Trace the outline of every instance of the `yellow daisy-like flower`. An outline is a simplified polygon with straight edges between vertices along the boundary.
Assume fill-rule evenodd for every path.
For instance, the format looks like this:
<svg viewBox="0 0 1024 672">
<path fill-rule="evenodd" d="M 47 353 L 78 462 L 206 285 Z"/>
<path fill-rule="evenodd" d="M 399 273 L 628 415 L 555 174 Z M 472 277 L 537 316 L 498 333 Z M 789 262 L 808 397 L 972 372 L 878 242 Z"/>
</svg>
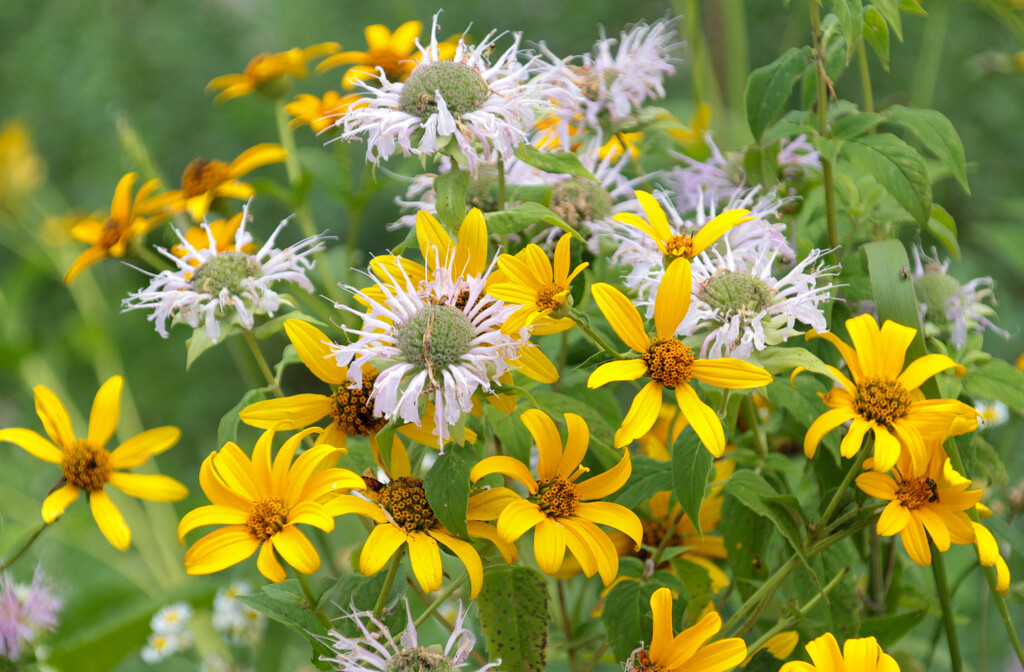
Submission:
<svg viewBox="0 0 1024 672">
<path fill-rule="evenodd" d="M 899 672 L 899 665 L 893 658 L 884 652 L 874 637 L 846 640 L 841 651 L 835 638 L 831 633 L 827 633 L 808 643 L 805 647 L 812 663 L 797 661 L 788 662 L 781 667 L 780 672 Z"/>
<path fill-rule="evenodd" d="M 233 198 L 245 200 L 254 195 L 255 191 L 252 186 L 238 178 L 262 166 L 285 161 L 286 153 L 282 146 L 272 143 L 263 143 L 244 151 L 229 164 L 215 159 L 198 158 L 187 165 L 181 178 L 181 189 L 167 192 L 159 198 L 171 212 L 188 211 L 195 222 L 202 222 L 215 198 Z"/>
<path fill-rule="evenodd" d="M 320 428 L 310 428 L 289 438 L 271 461 L 274 430 L 265 431 L 255 445 L 251 459 L 232 441 L 205 458 L 200 470 L 200 485 L 211 504 L 194 509 L 183 517 L 178 526 L 179 541 L 196 528 L 212 525 L 225 525 L 202 537 L 186 552 L 185 562 L 187 574 L 199 575 L 217 572 L 243 561 L 259 549 L 257 568 L 268 580 L 279 583 L 285 580 L 287 574 L 275 555 L 275 550 L 291 567 L 304 574 L 311 574 L 319 568 L 320 559 L 312 544 L 297 525 L 311 525 L 329 533 L 334 527 L 333 514 L 325 504 L 341 489 L 361 489 L 365 487 L 363 479 L 352 471 L 333 467 L 346 450 L 321 443 L 292 460 L 301 442 L 306 436 L 321 432 Z"/>
<path fill-rule="evenodd" d="M 949 550 L 951 543 L 968 544 L 975 542 L 975 531 L 966 512 L 979 502 L 983 494 L 981 490 L 968 490 L 971 482 L 954 470 L 939 443 L 928 446 L 929 458 L 923 461 L 915 461 L 906 453 L 901 454 L 890 475 L 871 470 L 856 477 L 857 486 L 867 494 L 889 502 L 881 514 L 877 526 L 877 534 L 884 536 L 891 536 L 898 533 L 909 556 L 919 565 L 931 565 L 930 538 L 941 553 Z"/>
<path fill-rule="evenodd" d="M 641 648 L 632 655 L 626 669 L 632 672 L 724 672 L 741 664 L 747 656 L 747 646 L 741 638 L 727 638 L 708 644 L 707 642 L 719 632 L 723 623 L 718 613 L 714 611 L 707 613 L 693 626 L 673 635 L 672 592 L 668 587 L 661 587 L 652 594 L 650 602 L 653 618 L 653 630 L 649 648 L 646 652 Z"/>
<path fill-rule="evenodd" d="M 8 119 L 0 127 L 0 203 L 7 201 L 32 192 L 40 185 L 45 178 L 46 167 L 43 161 L 35 150 L 29 130 L 24 123 L 17 119 Z"/>
<path fill-rule="evenodd" d="M 0 430 L 0 440 L 14 443 L 41 460 L 60 465 L 63 475 L 57 487 L 45 500 L 42 506 L 42 518 L 51 524 L 85 491 L 95 520 L 105 538 L 115 547 L 123 551 L 130 547 L 131 532 L 123 517 L 104 489 L 107 483 L 133 497 L 154 501 L 171 502 L 187 497 L 188 489 L 174 478 L 156 474 L 138 474 L 122 471 L 139 466 L 152 456 L 162 453 L 174 445 L 180 437 L 180 429 L 168 426 L 145 431 L 123 442 L 113 452 L 103 448 L 116 431 L 123 380 L 122 376 L 113 376 L 100 387 L 92 405 L 87 436 L 81 439 L 75 437 L 67 410 L 53 392 L 41 385 L 34 387 L 36 411 L 50 440 L 29 429 L 15 428 Z"/>
<path fill-rule="evenodd" d="M 497 263 L 504 275 L 503 279 L 488 286 L 488 294 L 508 303 L 522 306 L 508 318 L 502 329 L 505 333 L 514 333 L 526 327 L 533 327 L 532 333 L 538 335 L 558 333 L 570 329 L 575 323 L 566 316 L 572 305 L 570 294 L 570 283 L 590 264 L 582 263 L 570 272 L 570 246 L 572 235 L 566 234 L 561 237 L 556 245 L 553 265 L 539 246 L 531 243 L 514 256 L 506 254 L 499 256 Z"/>
<path fill-rule="evenodd" d="M 221 90 L 215 99 L 215 103 L 222 103 L 232 99 L 258 92 L 270 98 L 276 98 L 282 96 L 287 86 L 287 77 L 305 78 L 308 74 L 307 64 L 310 60 L 337 52 L 342 46 L 334 42 L 325 42 L 302 49 L 296 47 L 283 52 L 259 54 L 250 60 L 241 74 L 230 74 L 217 77 L 209 82 L 206 90 Z"/>
<path fill-rule="evenodd" d="M 647 433 L 655 423 L 662 405 L 663 389 L 674 390 L 679 408 L 706 448 L 716 457 L 721 457 L 725 448 L 724 430 L 716 412 L 700 399 L 691 383 L 695 379 L 707 384 L 728 389 L 747 389 L 764 386 L 771 382 L 772 376 L 764 369 L 735 358 L 695 359 L 692 350 L 674 335 L 688 308 L 689 283 L 682 282 L 682 276 L 689 276 L 689 265 L 673 263 L 667 270 L 655 300 L 655 317 L 656 337 L 652 340 L 645 330 L 641 314 L 625 295 L 607 283 L 596 283 L 591 291 L 600 309 L 619 338 L 641 356 L 637 358 L 612 361 L 599 366 L 588 379 L 588 387 L 596 388 L 615 381 L 635 380 L 645 376 L 651 379 L 636 396 L 614 440 L 616 447 L 623 447 Z"/>
<path fill-rule="evenodd" d="M 927 400 L 918 389 L 925 381 L 940 372 L 951 369 L 960 377 L 966 370 L 946 355 L 928 354 L 912 362 L 904 368 L 906 353 L 916 334 L 916 330 L 887 320 L 880 330 L 873 316 L 865 314 L 845 321 L 853 348 L 831 333 L 808 332 L 807 338 L 824 338 L 836 347 L 848 366 L 852 380 L 836 368 L 829 365 L 828 369 L 839 385 L 825 395 L 824 402 L 831 409 L 822 415 L 809 427 L 804 439 L 804 451 L 809 460 L 815 454 L 818 444 L 827 433 L 847 422 L 852 421 L 839 450 L 844 457 L 851 458 L 860 451 L 865 435 L 871 430 L 874 434 L 874 468 L 881 473 L 892 469 L 901 453 L 901 445 L 909 451 L 916 464 L 928 463 L 925 440 L 943 440 L 950 435 L 974 431 L 977 427 L 977 413 L 972 407 L 953 399 Z"/>
<path fill-rule="evenodd" d="M 514 479 L 527 488 L 529 495 L 525 499 L 506 488 L 491 488 L 492 497 L 507 497 L 497 516 L 497 533 L 506 543 L 513 543 L 529 530 L 534 528 L 534 552 L 540 570 L 552 575 L 559 571 L 568 548 L 588 577 L 598 572 L 605 585 L 611 584 L 618 572 L 618 554 L 610 536 L 596 525 L 601 524 L 617 529 L 629 536 L 637 546 L 641 543 L 643 532 L 641 522 L 635 513 L 619 504 L 597 501 L 615 492 L 625 484 L 631 472 L 631 461 L 627 450 L 620 462 L 608 471 L 578 483 L 577 479 L 588 470 L 581 466 L 589 445 L 589 430 L 582 417 L 571 413 L 564 414 L 568 434 L 564 447 L 557 428 L 548 415 L 535 408 L 522 412 L 521 419 L 535 440 L 539 457 L 536 480 L 526 464 L 507 456 L 494 456 L 483 459 L 471 471 L 470 477 L 473 483 L 490 474 L 499 473 Z"/>
<path fill-rule="evenodd" d="M 635 194 L 646 216 L 646 219 L 633 213 L 623 212 L 612 217 L 616 221 L 633 226 L 645 233 L 653 240 L 665 258 L 666 273 L 674 267 L 679 266 L 685 267 L 685 272 L 679 272 L 677 278 L 683 283 L 679 298 L 684 316 L 688 309 L 692 289 L 691 285 L 690 260 L 700 254 L 731 229 L 739 224 L 756 219 L 747 209 L 735 209 L 725 211 L 709 221 L 693 236 L 686 234 L 674 234 L 662 207 L 652 195 L 646 191 L 636 190 Z"/>
<path fill-rule="evenodd" d="M 423 27 L 421 21 L 407 21 L 392 33 L 386 26 L 379 24 L 370 25 L 363 30 L 368 47 L 366 52 L 354 51 L 347 51 L 336 54 L 322 61 L 317 67 L 317 71 L 322 72 L 341 65 L 351 65 L 343 77 L 342 84 L 345 89 L 355 88 L 361 82 L 379 77 L 378 69 L 382 70 L 390 82 L 404 81 L 411 73 L 419 62 L 421 55 L 416 47 L 416 40 L 422 33 Z M 439 43 L 440 60 L 451 60 L 454 56 L 457 44 L 447 41 Z"/>
<path fill-rule="evenodd" d="M 351 109 L 363 106 L 367 103 L 359 94 L 348 94 L 342 95 L 334 91 L 326 91 L 322 98 L 309 94 L 300 94 L 291 102 L 285 105 L 285 111 L 293 117 L 289 124 L 293 128 L 303 125 L 309 125 L 314 133 L 319 133 L 329 127 L 335 125 L 339 118 Z"/>
<path fill-rule="evenodd" d="M 116 186 L 108 215 L 105 220 L 86 218 L 73 225 L 70 231 L 72 237 L 91 246 L 79 255 L 66 272 L 64 278 L 65 284 L 69 284 L 86 268 L 105 258 L 124 256 L 129 242 L 137 235 L 143 235 L 151 231 L 162 222 L 164 217 L 160 213 L 163 196 L 152 197 L 160 182 L 156 178 L 143 184 L 132 199 L 132 193 L 137 174 L 132 172 L 123 176 Z"/>
<path fill-rule="evenodd" d="M 248 406 L 239 413 L 239 418 L 248 425 L 263 429 L 276 428 L 290 430 L 305 428 L 329 417 L 331 421 L 315 442 L 344 448 L 349 436 L 367 436 L 377 456 L 376 434 L 387 422 L 385 418 L 375 415 L 369 399 L 378 372 L 363 370 L 362 385 L 352 389 L 347 367 L 339 367 L 335 362 L 331 348 L 331 340 L 315 326 L 297 319 L 290 319 L 285 322 L 285 331 L 302 363 L 319 379 L 331 386 L 334 391 L 328 395 L 306 393 L 257 402 Z M 433 413 L 431 409 L 419 428 L 413 424 L 402 425 L 399 432 L 424 445 L 436 445 L 432 423 Z M 477 436 L 467 429 L 467 440 L 473 441 Z"/>
<path fill-rule="evenodd" d="M 408 456 L 402 444 L 396 444 L 391 456 L 390 481 L 370 488 L 366 493 L 370 500 L 352 495 L 340 495 L 327 506 L 335 516 L 354 513 L 367 517 L 377 523 L 359 554 L 359 571 L 369 577 L 380 571 L 403 545 L 407 547 L 413 572 L 421 587 L 428 592 L 439 589 L 442 584 L 443 570 L 438 542 L 453 552 L 468 570 L 471 587 L 470 599 L 474 599 L 482 586 L 483 568 L 479 554 L 471 544 L 452 535 L 437 519 L 426 497 L 422 479 L 412 476 Z M 495 497 L 487 492 L 469 497 L 468 530 L 471 537 L 487 539 L 495 543 L 508 563 L 516 559 L 516 549 L 498 539 L 493 527 L 479 520 L 494 506 Z"/>
<path fill-rule="evenodd" d="M 184 235 L 187 242 L 197 249 L 213 249 L 218 252 L 235 251 L 235 235 L 242 221 L 243 213 L 239 213 L 227 220 L 222 219 L 208 223 L 209 233 L 200 226 L 196 225 L 189 228 Z M 187 251 L 183 245 L 178 244 L 171 248 L 171 253 L 178 257 L 186 257 Z M 250 255 L 256 251 L 256 245 L 247 242 L 240 251 Z M 199 264 L 198 260 L 193 259 L 189 262 L 195 267 Z M 211 236 L 213 244 L 211 246 Z"/>
</svg>

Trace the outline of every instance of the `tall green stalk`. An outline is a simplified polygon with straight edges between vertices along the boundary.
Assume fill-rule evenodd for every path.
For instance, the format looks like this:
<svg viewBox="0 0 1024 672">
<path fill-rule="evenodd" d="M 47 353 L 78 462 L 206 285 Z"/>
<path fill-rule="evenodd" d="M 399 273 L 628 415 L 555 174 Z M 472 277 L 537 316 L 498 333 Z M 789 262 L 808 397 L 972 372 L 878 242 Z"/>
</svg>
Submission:
<svg viewBox="0 0 1024 672">
<path fill-rule="evenodd" d="M 932 567 L 937 591 L 942 611 L 942 619 L 945 627 L 953 672 L 962 672 L 963 667 L 950 594 L 943 556 L 932 544 Z"/>
<path fill-rule="evenodd" d="M 828 81 L 825 63 L 823 37 L 818 0 L 809 0 L 809 8 L 813 37 L 816 68 L 818 135 L 826 140 L 830 135 L 828 120 Z M 834 177 L 832 162 L 823 156 L 821 160 L 823 173 L 823 184 L 825 192 L 826 214 L 829 246 L 833 249 L 831 255 L 833 264 L 840 265 L 840 258 L 838 252 L 839 245 L 836 212 Z"/>
</svg>

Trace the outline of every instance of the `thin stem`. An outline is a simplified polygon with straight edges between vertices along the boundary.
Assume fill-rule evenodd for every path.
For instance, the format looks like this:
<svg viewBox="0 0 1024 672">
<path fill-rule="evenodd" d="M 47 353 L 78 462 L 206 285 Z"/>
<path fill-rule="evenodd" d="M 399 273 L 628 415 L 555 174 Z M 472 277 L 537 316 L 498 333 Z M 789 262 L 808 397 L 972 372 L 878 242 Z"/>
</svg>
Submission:
<svg viewBox="0 0 1024 672">
<path fill-rule="evenodd" d="M 932 545 L 932 567 L 942 612 L 943 622 L 945 627 L 953 672 L 962 672 L 963 667 L 951 600 L 950 595 L 943 555 Z"/>
<path fill-rule="evenodd" d="M 258 366 L 268 385 L 276 397 L 280 398 L 284 396 L 282 391 L 272 371 L 263 355 L 253 334 L 250 330 L 243 330 L 242 333 Z"/>
<path fill-rule="evenodd" d="M 676 527 L 684 514 L 681 506 L 680 509 L 672 519 L 652 558 L 652 564 L 654 568 L 658 567 L 660 560 L 673 536 L 672 532 Z"/>
<path fill-rule="evenodd" d="M 818 0 L 809 0 L 809 5 L 815 51 L 817 92 L 818 134 L 823 138 L 828 138 L 830 134 L 828 124 L 828 80 L 825 66 L 823 38 Z M 839 243 L 837 226 L 833 167 L 831 162 L 822 156 L 823 184 L 825 192 L 826 212 L 829 245 L 832 249 L 831 255 L 833 264 L 840 265 L 838 250 Z"/>
<path fill-rule="evenodd" d="M 417 628 L 449 598 L 469 577 L 468 572 L 464 572 L 460 577 L 450 583 L 426 608 L 414 622 L 414 627 Z"/>
<path fill-rule="evenodd" d="M 38 527 L 22 546 L 17 549 L 0 567 L 0 571 L 3 571 L 7 569 L 24 554 L 42 533 L 45 529 L 49 527 L 49 523 L 44 522 L 40 527 Z"/>
<path fill-rule="evenodd" d="M 866 50 L 863 38 L 859 43 L 857 48 L 859 69 L 863 95 L 864 99 L 864 111 L 870 113 L 874 113 L 874 106 L 873 93 L 871 83 L 869 66 L 866 54 Z"/>
<path fill-rule="evenodd" d="M 856 476 L 862 472 L 863 463 L 868 453 L 868 449 L 871 444 L 866 442 L 862 447 L 839 487 L 828 504 L 816 529 L 816 534 L 823 534 L 828 523 L 835 512 L 843 496 L 849 488 Z"/>
<path fill-rule="evenodd" d="M 497 210 L 504 210 L 506 206 L 506 193 L 505 168 L 503 160 L 500 156 L 497 161 L 497 179 L 498 187 Z"/>
<path fill-rule="evenodd" d="M 911 90 L 911 102 L 916 107 L 927 108 L 932 106 L 942 63 L 942 57 L 947 36 L 950 8 L 950 2 L 943 0 L 936 0 L 929 3 L 927 19 L 925 23 L 917 69 Z"/>
<path fill-rule="evenodd" d="M 849 571 L 849 567 L 844 567 L 829 583 L 825 585 L 819 593 L 798 609 L 798 613 L 803 617 L 812 609 L 840 583 Z M 782 620 L 768 631 L 747 648 L 751 653 L 751 657 L 775 635 L 798 624 L 801 619 L 794 617 L 790 617 Z"/>
<path fill-rule="evenodd" d="M 295 570 L 296 577 L 305 597 L 309 604 L 309 609 L 328 630 L 332 629 L 333 625 L 319 607 L 318 601 L 315 597 L 305 575 L 297 570 Z"/>
<path fill-rule="evenodd" d="M 576 650 L 572 647 L 573 631 L 569 613 L 566 604 L 563 583 L 562 581 L 556 581 L 563 632 L 568 650 L 570 672 L 576 672 L 578 669 L 578 663 L 576 655 Z"/>
<path fill-rule="evenodd" d="M 738 144 L 742 139 L 749 140 L 749 136 L 744 107 L 746 85 L 749 72 L 749 66 L 747 25 L 745 11 L 745 0 L 722 0 L 720 4 L 722 11 L 722 22 L 725 46 L 724 53 L 724 66 L 729 119 L 733 144 Z"/>
<path fill-rule="evenodd" d="M 751 395 L 746 395 L 741 402 L 741 408 L 744 419 L 749 428 L 754 431 L 755 444 L 759 457 L 763 460 L 767 457 L 769 450 L 766 435 L 762 426 L 755 406 Z"/>
<path fill-rule="evenodd" d="M 621 360 L 626 358 L 615 350 L 581 318 L 583 316 L 574 309 L 570 313 L 569 317 L 573 320 L 590 339 L 596 345 L 602 350 L 616 359 Z"/>
<path fill-rule="evenodd" d="M 405 553 L 406 547 L 404 543 L 394 554 L 391 560 L 388 571 L 381 591 L 375 604 L 373 612 L 373 617 L 379 620 L 382 614 L 389 594 L 394 583 L 395 578 L 402 559 Z"/>
</svg>

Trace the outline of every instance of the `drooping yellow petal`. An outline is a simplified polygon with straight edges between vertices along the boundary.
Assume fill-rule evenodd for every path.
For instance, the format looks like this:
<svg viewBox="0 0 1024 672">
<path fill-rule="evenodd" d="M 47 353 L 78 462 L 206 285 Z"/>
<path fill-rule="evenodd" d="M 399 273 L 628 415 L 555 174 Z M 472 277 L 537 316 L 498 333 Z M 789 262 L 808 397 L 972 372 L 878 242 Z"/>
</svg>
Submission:
<svg viewBox="0 0 1024 672">
<path fill-rule="evenodd" d="M 588 502 L 577 503 L 576 515 L 592 522 L 617 529 L 632 538 L 638 548 L 642 542 L 643 536 L 643 528 L 640 520 L 634 512 L 624 506 L 611 502 L 596 501 Z"/>
<path fill-rule="evenodd" d="M 89 500 L 93 516 L 105 538 L 116 548 L 122 551 L 127 551 L 130 545 L 131 537 L 131 532 L 121 513 L 103 490 L 97 490 L 89 492 Z"/>
<path fill-rule="evenodd" d="M 890 470 L 895 466 L 900 454 L 900 441 L 888 431 L 885 427 L 876 424 L 873 428 L 874 434 L 874 470 L 880 472 L 886 472 Z"/>
<path fill-rule="evenodd" d="M 55 445 L 34 431 L 20 428 L 0 429 L 0 442 L 9 442 L 17 445 L 35 457 L 50 463 L 60 464 L 63 459 L 63 452 Z"/>
<path fill-rule="evenodd" d="M 598 572 L 598 562 L 595 554 L 589 543 L 583 539 L 579 530 L 573 523 L 572 519 L 563 520 L 563 526 L 565 529 L 565 538 L 566 546 L 569 551 L 576 560 L 585 576 L 590 577 Z"/>
<path fill-rule="evenodd" d="M 322 381 L 331 385 L 342 385 L 348 382 L 347 367 L 338 366 L 332 354 L 331 345 L 332 341 L 318 328 L 304 321 L 295 319 L 285 320 L 285 330 L 300 359 L 309 370 Z"/>
<path fill-rule="evenodd" d="M 538 485 L 526 465 L 509 456 L 492 456 L 483 459 L 474 466 L 470 474 L 470 478 L 474 483 L 487 475 L 497 473 L 511 477 L 528 488 L 531 493 L 537 493 Z"/>
<path fill-rule="evenodd" d="M 808 429 L 804 441 L 804 453 L 809 460 L 814 456 L 818 445 L 825 435 L 846 422 L 858 417 L 852 409 L 843 407 L 829 410 L 817 418 Z"/>
<path fill-rule="evenodd" d="M 401 545 L 406 543 L 407 535 L 401 530 L 391 523 L 384 523 L 376 526 L 371 532 L 359 555 L 359 571 L 367 576 L 373 576 L 384 567 Z"/>
<path fill-rule="evenodd" d="M 110 463 L 113 469 L 130 469 L 140 465 L 153 456 L 163 453 L 177 443 L 181 435 L 181 431 L 178 427 L 167 426 L 147 430 L 128 439 L 111 452 Z"/>
<path fill-rule="evenodd" d="M 46 523 L 51 523 L 64 513 L 67 507 L 78 499 L 80 491 L 76 486 L 70 484 L 67 484 L 55 490 L 46 497 L 42 506 L 41 513 L 43 518 Z"/>
<path fill-rule="evenodd" d="M 270 429 L 276 427 L 282 430 L 292 430 L 306 427 L 319 421 L 330 413 L 333 398 L 323 395 L 306 393 L 256 402 L 247 406 L 239 412 L 239 419 L 248 425 L 262 429 Z"/>
<path fill-rule="evenodd" d="M 538 449 L 539 460 L 537 473 L 540 480 L 545 481 L 550 480 L 555 474 L 562 456 L 562 442 L 557 428 L 551 418 L 545 413 L 537 409 L 530 409 L 522 413 L 521 420 L 533 437 Z"/>
<path fill-rule="evenodd" d="M 494 544 L 507 564 L 512 564 L 518 560 L 518 550 L 515 545 L 504 542 L 498 534 L 495 526 L 479 521 L 470 520 L 467 524 L 467 528 L 471 537 L 485 539 Z"/>
<path fill-rule="evenodd" d="M 735 226 L 756 219 L 747 209 L 734 209 L 723 212 L 704 225 L 693 237 L 692 244 L 692 255 L 696 256 L 705 250 Z"/>
<path fill-rule="evenodd" d="M 311 574 L 317 571 L 320 565 L 320 559 L 313 545 L 301 530 L 293 524 L 286 524 L 279 532 L 271 537 L 274 548 L 288 564 L 303 574 Z"/>
<path fill-rule="evenodd" d="M 887 504 L 879 518 L 876 530 L 880 536 L 892 536 L 902 531 L 910 521 L 911 513 L 899 501 L 893 500 Z"/>
<path fill-rule="evenodd" d="M 590 548 L 597 563 L 598 573 L 604 585 L 608 586 L 613 582 L 618 574 L 619 564 L 618 550 L 607 534 L 593 523 L 585 519 L 573 517 L 559 520 L 568 528 L 574 528 L 581 539 Z"/>
<path fill-rule="evenodd" d="M 120 399 L 124 381 L 121 376 L 115 375 L 106 381 L 96 393 L 90 415 L 88 433 L 88 440 L 96 447 L 103 447 L 114 433 L 118 424 Z"/>
<path fill-rule="evenodd" d="M 559 371 L 540 348 L 531 343 L 527 343 L 520 349 L 518 358 L 509 362 L 518 371 L 532 380 L 546 384 L 551 384 L 559 379 Z"/>
<path fill-rule="evenodd" d="M 931 552 L 927 537 L 922 523 L 912 515 L 910 521 L 899 535 L 908 554 L 915 563 L 922 566 L 926 566 L 931 564 Z"/>
<path fill-rule="evenodd" d="M 746 643 L 741 638 L 729 638 L 708 644 L 699 650 L 695 658 L 683 667 L 689 672 L 725 672 L 741 664 L 748 654 Z"/>
<path fill-rule="evenodd" d="M 663 385 L 657 381 L 651 380 L 636 395 L 621 426 L 617 431 L 614 438 L 614 444 L 617 449 L 628 445 L 633 441 L 647 434 L 657 421 L 658 413 L 661 405 Z"/>
<path fill-rule="evenodd" d="M 265 165 L 284 162 L 287 156 L 285 149 L 280 145 L 273 143 L 261 143 L 242 152 L 228 167 L 231 177 L 237 178 Z"/>
<path fill-rule="evenodd" d="M 281 583 L 287 578 L 287 574 L 284 568 L 278 560 L 274 552 L 274 545 L 270 542 L 265 542 L 261 545 L 257 560 L 257 567 L 262 575 L 269 580 L 275 583 Z"/>
<path fill-rule="evenodd" d="M 74 260 L 62 279 L 65 285 L 70 285 L 82 271 L 110 255 L 106 248 L 99 246 L 94 246 L 86 249 Z"/>
<path fill-rule="evenodd" d="M 109 483 L 130 496 L 146 500 L 164 502 L 177 502 L 188 496 L 188 490 L 182 483 L 168 476 L 157 474 L 138 474 L 116 471 L 111 473 Z"/>
<path fill-rule="evenodd" d="M 655 322 L 657 337 L 662 338 L 669 338 L 674 336 L 680 324 L 687 314 L 691 297 L 691 266 L 689 260 L 684 257 L 678 257 L 671 262 L 666 270 L 662 281 L 659 283 L 655 300 Z"/>
<path fill-rule="evenodd" d="M 858 417 L 853 419 L 846 435 L 841 442 L 840 452 L 843 457 L 851 458 L 857 454 L 862 448 L 865 435 L 872 429 L 874 423 Z"/>
<path fill-rule="evenodd" d="M 447 547 L 457 556 L 466 568 L 470 580 L 471 590 L 470 599 L 475 599 L 482 585 L 483 579 L 483 566 L 479 555 L 472 545 L 453 536 L 437 528 L 428 531 L 431 537 Z"/>
<path fill-rule="evenodd" d="M 587 382 L 588 387 L 592 389 L 600 387 L 610 382 L 626 381 L 635 380 L 647 373 L 647 366 L 643 359 L 636 359 L 616 360 L 602 364 L 592 372 Z"/>
<path fill-rule="evenodd" d="M 591 292 L 597 304 L 612 328 L 623 342 L 636 352 L 645 353 L 650 346 L 650 340 L 644 328 L 642 319 L 637 309 L 623 293 L 607 283 L 596 283 L 591 287 Z"/>
<path fill-rule="evenodd" d="M 475 492 L 470 496 L 467 516 L 469 520 L 494 520 L 498 518 L 505 507 L 509 502 L 521 498 L 513 490 L 503 487 L 494 487 L 489 489 Z"/>
<path fill-rule="evenodd" d="M 242 562 L 256 552 L 261 542 L 248 529 L 245 525 L 230 525 L 209 533 L 200 539 L 186 552 L 185 559 L 186 572 L 191 575 L 201 575 L 217 572 Z"/>
<path fill-rule="evenodd" d="M 766 370 L 743 360 L 732 358 L 716 358 L 714 359 L 698 359 L 693 362 L 692 369 L 693 377 L 705 383 L 718 387 L 729 389 L 748 389 L 765 386 L 771 383 L 773 378 Z"/>
<path fill-rule="evenodd" d="M 586 501 L 602 499 L 619 490 L 627 481 L 631 473 L 631 461 L 629 451 L 624 451 L 622 459 L 614 467 L 577 484 L 577 490 L 580 500 Z"/>
<path fill-rule="evenodd" d="M 56 445 L 63 449 L 67 449 L 74 444 L 75 438 L 72 430 L 70 418 L 63 404 L 55 394 L 43 385 L 36 385 L 33 389 L 35 401 L 35 408 L 47 434 Z"/>
<path fill-rule="evenodd" d="M 936 549 L 942 552 L 948 551 L 951 545 L 951 541 L 948 529 L 940 516 L 930 507 L 926 505 L 919 508 L 915 511 L 917 517 L 925 527 L 925 528 L 935 545 Z"/>
<path fill-rule="evenodd" d="M 704 446 L 717 458 L 724 454 L 725 446 L 724 430 L 717 413 L 701 400 L 694 388 L 689 383 L 680 383 L 676 388 L 676 394 L 677 402 L 682 413 L 692 427 Z"/>
<path fill-rule="evenodd" d="M 717 612 L 711 611 L 703 616 L 695 625 L 684 630 L 675 636 L 668 649 L 664 660 L 654 661 L 666 668 L 671 669 L 682 667 L 693 659 L 704 644 L 721 629 L 722 622 Z"/>
<path fill-rule="evenodd" d="M 560 523 L 546 517 L 537 524 L 534 533 L 534 552 L 539 568 L 547 574 L 552 575 L 558 571 L 562 564 L 566 547 L 566 536 L 565 529 Z"/>
<path fill-rule="evenodd" d="M 436 541 L 430 536 L 423 532 L 417 531 L 408 535 L 407 540 L 410 562 L 415 576 L 422 589 L 428 592 L 439 589 L 442 585 L 443 571 L 439 549 Z"/>
<path fill-rule="evenodd" d="M 939 354 L 928 354 L 913 361 L 897 379 L 908 391 L 917 388 L 927 380 L 938 373 L 953 368 L 959 376 L 964 375 L 965 369 L 947 356 Z"/>
</svg>

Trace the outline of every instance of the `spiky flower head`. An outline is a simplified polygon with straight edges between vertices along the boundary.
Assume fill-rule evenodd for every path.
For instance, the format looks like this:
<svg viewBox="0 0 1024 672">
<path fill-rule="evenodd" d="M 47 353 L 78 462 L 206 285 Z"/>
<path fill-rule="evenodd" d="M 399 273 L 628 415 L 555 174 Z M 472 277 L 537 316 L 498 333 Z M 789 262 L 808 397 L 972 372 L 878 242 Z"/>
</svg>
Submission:
<svg viewBox="0 0 1024 672">
<path fill-rule="evenodd" d="M 37 569 L 30 585 L 17 584 L 7 572 L 0 574 L 0 656 L 16 662 L 20 659 L 24 651 L 33 647 L 37 639 L 42 633 L 54 630 L 58 624 L 57 615 L 62 607 L 62 602 L 54 594 L 47 578 L 41 571 Z"/>
</svg>

